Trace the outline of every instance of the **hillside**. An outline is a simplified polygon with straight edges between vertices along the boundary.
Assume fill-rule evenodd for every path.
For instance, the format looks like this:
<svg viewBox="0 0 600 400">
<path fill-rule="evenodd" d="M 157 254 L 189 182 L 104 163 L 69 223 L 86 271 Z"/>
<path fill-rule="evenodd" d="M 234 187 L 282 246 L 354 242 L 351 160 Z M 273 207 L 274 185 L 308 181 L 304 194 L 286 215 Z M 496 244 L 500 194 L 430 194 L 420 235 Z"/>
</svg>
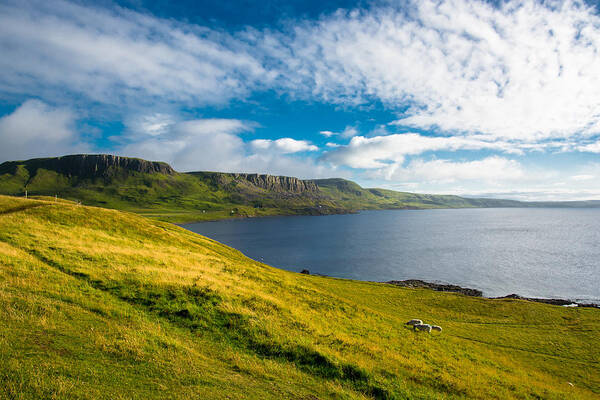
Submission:
<svg viewBox="0 0 600 400">
<path fill-rule="evenodd" d="M 128 213 L 61 202 L 0 197 L 0 398 L 32 399 L 39 398 L 119 399 L 179 398 L 292 399 L 438 398 L 523 399 L 591 399 L 600 396 L 600 309 L 567 308 L 516 300 L 494 300 L 426 290 L 306 275 L 279 270 L 248 259 L 235 250 L 181 228 Z M 403 325 L 406 320 L 417 317 L 442 326 L 444 332 L 432 334 L 414 332 Z"/>
<path fill-rule="evenodd" d="M 356 210 L 365 209 L 416 209 L 439 208 L 460 208 L 483 207 L 519 207 L 525 205 L 522 202 L 498 199 L 473 199 L 450 195 L 419 194 L 381 189 L 366 189 L 351 181 L 338 178 L 331 179 L 319 179 L 315 180 L 321 191 L 335 202 L 347 208 Z"/>
<path fill-rule="evenodd" d="M 426 208 L 563 206 L 567 207 L 600 206 L 600 202 L 542 203 L 526 203 L 508 200 L 490 199 L 473 199 L 460 197 L 409 193 L 380 189 L 365 189 L 353 182 L 342 179 L 301 180 L 297 178 L 267 175 L 208 172 L 178 173 L 165 163 L 108 155 L 72 155 L 64 157 L 5 162 L 0 165 L 0 194 L 22 196 L 27 192 L 29 196 L 55 196 L 92 205 L 134 212 L 170 222 L 186 222 L 234 217 L 280 215 L 314 215 L 351 212 L 364 209 L 422 209 Z"/>
</svg>

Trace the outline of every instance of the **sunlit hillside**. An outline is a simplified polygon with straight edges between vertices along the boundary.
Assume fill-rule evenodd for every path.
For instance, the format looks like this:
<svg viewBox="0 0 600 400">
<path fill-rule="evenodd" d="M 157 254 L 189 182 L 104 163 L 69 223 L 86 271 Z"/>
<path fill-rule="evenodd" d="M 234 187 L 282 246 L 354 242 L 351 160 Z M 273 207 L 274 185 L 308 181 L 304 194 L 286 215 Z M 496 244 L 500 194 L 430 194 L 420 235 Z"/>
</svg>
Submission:
<svg viewBox="0 0 600 400">
<path fill-rule="evenodd" d="M 62 201 L 0 197 L 0 398 L 29 399 L 49 398 L 114 399 L 180 398 L 283 399 L 363 399 L 368 398 L 591 399 L 600 397 L 600 309 L 567 308 L 515 300 L 494 300 L 380 284 L 306 275 L 280 270 L 248 259 L 240 252 L 178 227 L 124 212 L 84 206 Z M 403 324 L 413 317 L 443 326 L 443 332 L 414 332 Z"/>
</svg>

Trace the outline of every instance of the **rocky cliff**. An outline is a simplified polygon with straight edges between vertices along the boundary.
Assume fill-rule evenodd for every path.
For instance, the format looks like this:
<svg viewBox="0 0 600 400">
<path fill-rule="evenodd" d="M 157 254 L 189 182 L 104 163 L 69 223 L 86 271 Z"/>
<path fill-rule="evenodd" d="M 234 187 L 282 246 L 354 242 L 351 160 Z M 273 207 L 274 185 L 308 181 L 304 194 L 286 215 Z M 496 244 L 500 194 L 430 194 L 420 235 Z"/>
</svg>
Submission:
<svg viewBox="0 0 600 400">
<path fill-rule="evenodd" d="M 293 177 L 268 175 L 264 174 L 232 173 L 210 172 L 190 172 L 190 174 L 210 183 L 216 188 L 220 188 L 237 192 L 242 191 L 255 196 L 260 194 L 254 189 L 258 188 L 263 189 L 274 194 L 284 194 L 288 195 L 307 194 L 311 195 L 320 193 L 320 189 L 314 181 L 310 180 L 303 180 Z"/>
<path fill-rule="evenodd" d="M 252 174 L 238 173 L 240 174 L 232 174 L 236 180 L 245 180 L 256 186 L 270 191 L 279 192 L 306 193 L 306 192 L 315 193 L 320 192 L 314 181 L 306 180 L 302 180 L 294 177 Z"/>
<path fill-rule="evenodd" d="M 0 165 L 0 171 L 12 172 L 19 165 L 24 165 L 32 177 L 39 168 L 55 171 L 68 177 L 90 178 L 101 177 L 110 177 L 118 171 L 123 170 L 144 173 L 159 173 L 171 175 L 176 173 L 168 163 L 147 161 L 140 159 L 103 154 L 93 155 L 80 154 L 82 155 L 70 155 L 61 157 L 32 159 L 27 161 L 18 161 L 6 162 Z"/>
</svg>

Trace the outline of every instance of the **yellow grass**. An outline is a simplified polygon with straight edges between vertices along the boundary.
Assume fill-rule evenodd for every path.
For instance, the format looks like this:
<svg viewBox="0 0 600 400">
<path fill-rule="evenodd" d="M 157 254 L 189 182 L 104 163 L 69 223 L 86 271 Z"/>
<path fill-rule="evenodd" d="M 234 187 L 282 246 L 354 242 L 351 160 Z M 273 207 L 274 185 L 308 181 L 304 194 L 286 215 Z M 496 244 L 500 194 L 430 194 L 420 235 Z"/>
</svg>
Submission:
<svg viewBox="0 0 600 400">
<path fill-rule="evenodd" d="M 0 196 L 0 347 L 0 397 L 19 398 L 340 398 L 506 398 L 591 399 L 600 397 L 600 312 L 596 309 L 575 309 L 514 300 L 492 300 L 381 284 L 302 275 L 269 267 L 249 259 L 235 250 L 181 228 L 127 213 L 46 200 L 27 200 Z M 404 322 L 414 317 L 443 326 L 443 333 L 426 334 L 405 328 Z"/>
</svg>

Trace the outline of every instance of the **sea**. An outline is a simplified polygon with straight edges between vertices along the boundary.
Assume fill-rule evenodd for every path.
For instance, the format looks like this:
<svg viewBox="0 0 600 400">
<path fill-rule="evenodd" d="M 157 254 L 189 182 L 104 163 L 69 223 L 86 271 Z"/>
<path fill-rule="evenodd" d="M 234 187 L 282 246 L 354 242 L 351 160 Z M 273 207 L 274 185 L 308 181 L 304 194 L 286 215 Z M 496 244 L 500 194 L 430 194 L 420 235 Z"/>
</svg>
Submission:
<svg viewBox="0 0 600 400">
<path fill-rule="evenodd" d="M 238 219 L 187 224 L 182 227 L 238 249 L 249 257 L 275 267 L 298 272 L 305 269 L 313 273 L 342 278 L 382 282 L 393 280 L 417 279 L 438 283 L 447 283 L 481 290 L 486 297 L 498 297 L 514 293 L 527 297 L 570 299 L 577 302 L 600 304 L 600 209 L 532 208 L 483 208 L 474 209 L 397 210 L 365 211 L 355 214 L 316 216 L 294 216 Z"/>
</svg>

